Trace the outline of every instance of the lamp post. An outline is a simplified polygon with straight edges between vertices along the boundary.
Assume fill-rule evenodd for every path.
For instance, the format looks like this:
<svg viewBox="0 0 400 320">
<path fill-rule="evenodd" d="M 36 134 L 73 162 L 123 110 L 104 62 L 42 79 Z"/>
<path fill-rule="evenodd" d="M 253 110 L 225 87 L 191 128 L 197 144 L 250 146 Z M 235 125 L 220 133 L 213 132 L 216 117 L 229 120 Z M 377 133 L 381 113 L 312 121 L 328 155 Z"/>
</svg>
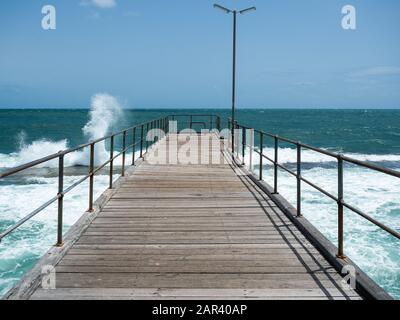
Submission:
<svg viewBox="0 0 400 320">
<path fill-rule="evenodd" d="M 232 108 L 231 125 L 232 157 L 234 159 L 234 132 L 235 112 L 235 108 L 236 86 L 236 27 L 237 13 L 244 14 L 251 11 L 256 10 L 256 7 L 252 7 L 238 11 L 229 9 L 217 4 L 214 4 L 214 8 L 219 9 L 228 14 L 233 14 L 233 58 L 232 81 Z"/>
</svg>

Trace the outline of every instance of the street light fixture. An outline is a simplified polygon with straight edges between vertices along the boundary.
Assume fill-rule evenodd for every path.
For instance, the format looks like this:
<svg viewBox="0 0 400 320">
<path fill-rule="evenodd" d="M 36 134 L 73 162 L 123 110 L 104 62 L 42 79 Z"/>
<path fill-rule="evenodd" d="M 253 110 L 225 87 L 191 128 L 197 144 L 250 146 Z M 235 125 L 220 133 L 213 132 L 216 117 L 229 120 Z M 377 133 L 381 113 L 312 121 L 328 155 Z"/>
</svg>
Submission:
<svg viewBox="0 0 400 320">
<path fill-rule="evenodd" d="M 214 4 L 214 8 L 221 10 L 227 14 L 233 13 L 233 60 L 232 83 L 232 106 L 231 127 L 231 131 L 232 139 L 231 137 L 232 145 L 232 158 L 234 158 L 234 132 L 235 112 L 235 106 L 236 84 L 236 23 L 237 13 L 242 14 L 248 13 L 248 12 L 256 10 L 256 7 L 252 7 L 238 11 L 229 9 L 218 4 Z"/>
</svg>

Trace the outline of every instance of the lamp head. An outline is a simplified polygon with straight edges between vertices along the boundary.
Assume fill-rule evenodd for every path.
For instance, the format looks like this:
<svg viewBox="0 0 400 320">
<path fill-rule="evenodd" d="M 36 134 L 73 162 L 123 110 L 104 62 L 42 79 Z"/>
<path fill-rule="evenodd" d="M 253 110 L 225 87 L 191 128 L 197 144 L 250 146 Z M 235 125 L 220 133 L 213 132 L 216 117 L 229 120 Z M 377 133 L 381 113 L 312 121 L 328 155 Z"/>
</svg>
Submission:
<svg viewBox="0 0 400 320">
<path fill-rule="evenodd" d="M 240 14 L 245 14 L 252 11 L 256 11 L 256 7 L 252 7 L 242 10 L 239 11 Z"/>
<path fill-rule="evenodd" d="M 214 4 L 214 8 L 219 9 L 223 11 L 228 14 L 232 12 L 233 11 L 229 9 L 222 6 L 218 4 Z"/>
</svg>

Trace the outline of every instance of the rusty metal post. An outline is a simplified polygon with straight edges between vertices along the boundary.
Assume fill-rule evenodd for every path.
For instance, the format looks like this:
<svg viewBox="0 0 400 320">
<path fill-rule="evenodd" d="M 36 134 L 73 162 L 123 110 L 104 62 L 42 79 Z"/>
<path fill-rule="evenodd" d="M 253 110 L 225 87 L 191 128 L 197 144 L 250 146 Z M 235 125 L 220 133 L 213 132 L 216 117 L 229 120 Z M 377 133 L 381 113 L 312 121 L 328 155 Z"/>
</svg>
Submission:
<svg viewBox="0 0 400 320">
<path fill-rule="evenodd" d="M 148 151 L 149 143 L 148 139 L 149 141 L 149 135 L 148 137 L 149 129 L 149 123 L 147 123 L 146 128 L 146 154 Z"/>
<path fill-rule="evenodd" d="M 242 165 L 245 165 L 245 158 L 246 142 L 247 142 L 246 139 L 246 131 L 244 127 L 242 127 Z"/>
<path fill-rule="evenodd" d="M 114 144 L 114 135 L 111 136 L 110 147 L 110 160 L 109 177 L 109 189 L 112 189 L 113 187 L 113 162 Z"/>
<path fill-rule="evenodd" d="M 296 174 L 297 182 L 297 216 L 300 217 L 302 216 L 301 209 L 301 160 L 301 144 L 299 141 L 297 144 L 297 176 Z"/>
<path fill-rule="evenodd" d="M 279 145 L 278 136 L 275 136 L 274 139 L 274 194 L 278 194 L 278 149 Z"/>
<path fill-rule="evenodd" d="M 90 146 L 90 156 L 89 175 L 89 207 L 88 212 L 93 212 L 93 198 L 94 180 L 94 172 L 93 174 L 94 168 L 94 162 L 95 146 L 96 145 L 92 144 Z"/>
<path fill-rule="evenodd" d="M 140 147 L 140 158 L 143 158 L 143 135 L 144 127 L 145 126 L 141 125 L 141 132 Z"/>
<path fill-rule="evenodd" d="M 133 130 L 132 134 L 133 134 L 132 151 L 132 166 L 136 165 L 135 164 L 135 159 L 136 143 L 136 127 L 135 127 L 131 130 Z"/>
<path fill-rule="evenodd" d="M 263 133 L 260 131 L 260 162 L 259 176 L 259 180 L 262 180 L 263 178 Z"/>
<path fill-rule="evenodd" d="M 57 237 L 57 242 L 56 246 L 60 247 L 63 246 L 63 213 L 64 183 L 64 155 L 62 152 L 59 157 L 59 163 L 58 184 L 58 216 Z"/>
<path fill-rule="evenodd" d="M 238 160 L 239 157 L 239 148 L 240 144 L 239 137 L 240 136 L 239 131 L 239 125 L 237 121 L 235 121 L 235 140 L 236 146 L 235 145 L 236 152 L 236 156 Z"/>
<path fill-rule="evenodd" d="M 344 208 L 343 203 L 343 159 L 341 155 L 339 155 L 338 158 L 338 203 L 337 201 L 338 207 L 338 250 L 337 257 L 341 259 L 345 259 L 344 250 L 344 245 L 343 216 L 343 212 Z"/>
<path fill-rule="evenodd" d="M 125 176 L 125 168 L 126 152 L 126 131 L 124 131 L 123 134 L 123 142 L 122 159 L 122 164 L 121 175 L 122 177 Z"/>
</svg>

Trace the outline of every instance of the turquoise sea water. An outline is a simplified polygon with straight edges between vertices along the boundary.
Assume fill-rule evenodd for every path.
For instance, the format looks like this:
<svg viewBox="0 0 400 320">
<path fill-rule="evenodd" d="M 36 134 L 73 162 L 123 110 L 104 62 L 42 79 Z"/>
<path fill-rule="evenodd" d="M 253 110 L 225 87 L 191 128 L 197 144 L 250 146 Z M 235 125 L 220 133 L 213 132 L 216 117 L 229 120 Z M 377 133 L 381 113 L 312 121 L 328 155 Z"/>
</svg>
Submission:
<svg viewBox="0 0 400 320">
<path fill-rule="evenodd" d="M 312 145 L 343 153 L 400 171 L 400 110 L 238 110 L 237 118 L 241 123 Z M 82 130 L 90 120 L 89 110 L 0 110 L 0 171 L 87 141 L 90 136 Z M 399 241 L 353 214 L 345 211 L 345 253 L 360 265 L 375 280 L 395 297 L 400 299 L 400 268 Z M 38 259 L 55 242 L 56 222 L 56 207 L 50 207 L 0 244 L 0 295 L 6 292 Z M 400 232 L 400 180 L 361 168 L 345 166 L 345 198 L 347 202 L 358 207 L 392 228 Z M 28 213 L 33 206 L 39 206 L 57 191 L 57 179 L 54 168 L 41 168 L 33 173 L 0 181 L 0 232 Z M 337 229 L 336 204 L 321 194 L 304 186 L 303 207 L 305 216 L 336 244 Z M 230 115 L 230 110 L 126 110 L 116 117 L 116 121 L 109 121 L 107 114 L 100 114 L 108 122 L 101 128 L 92 128 L 91 133 L 116 130 L 172 113 L 219 113 L 224 120 Z M 336 190 L 337 170 L 332 160 L 310 151 L 303 151 L 303 173 L 305 177 L 335 194 Z M 65 227 L 72 225 L 87 206 L 87 185 L 83 184 L 66 198 L 66 209 Z M 296 180 L 281 171 L 279 177 L 279 192 L 295 203 Z M 296 161 L 296 151 L 283 143 L 279 148 L 280 161 L 290 166 Z M 107 176 L 96 176 L 96 196 L 107 187 Z M 77 168 L 66 177 L 66 185 L 77 180 L 82 173 Z M 267 165 L 264 169 L 265 181 L 272 182 L 272 172 Z M 272 156 L 272 141 L 266 141 L 265 152 Z M 81 164 L 79 154 L 73 159 L 68 159 L 70 165 Z"/>
</svg>

